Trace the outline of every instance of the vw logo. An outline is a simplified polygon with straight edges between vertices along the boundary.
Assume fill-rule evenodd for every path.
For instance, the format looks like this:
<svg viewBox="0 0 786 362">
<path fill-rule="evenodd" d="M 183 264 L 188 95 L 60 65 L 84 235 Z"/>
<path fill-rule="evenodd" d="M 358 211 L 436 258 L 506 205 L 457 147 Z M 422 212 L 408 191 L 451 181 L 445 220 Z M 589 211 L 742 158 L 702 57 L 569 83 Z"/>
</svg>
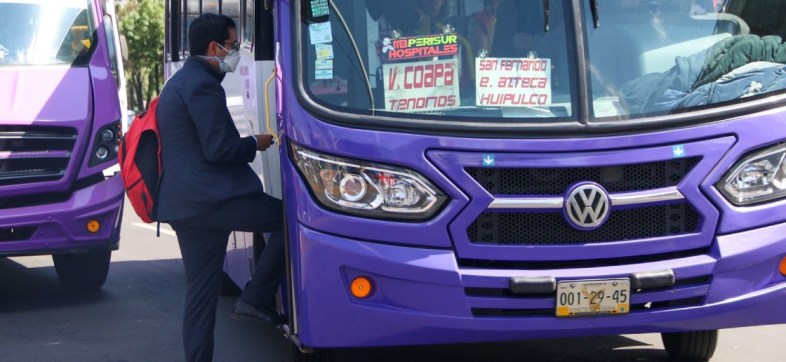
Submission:
<svg viewBox="0 0 786 362">
<path fill-rule="evenodd" d="M 598 184 L 592 182 L 578 183 L 568 191 L 563 212 L 566 219 L 571 226 L 580 230 L 592 230 L 602 226 L 609 216 L 610 203 L 608 195 L 604 189 Z"/>
</svg>

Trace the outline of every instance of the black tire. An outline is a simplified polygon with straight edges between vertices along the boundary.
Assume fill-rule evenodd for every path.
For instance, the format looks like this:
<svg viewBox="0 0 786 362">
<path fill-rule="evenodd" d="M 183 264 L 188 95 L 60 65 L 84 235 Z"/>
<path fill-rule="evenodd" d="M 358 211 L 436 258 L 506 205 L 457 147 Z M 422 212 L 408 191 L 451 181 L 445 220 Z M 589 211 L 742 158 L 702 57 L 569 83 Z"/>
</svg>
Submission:
<svg viewBox="0 0 786 362">
<path fill-rule="evenodd" d="M 662 333 L 662 340 L 667 353 L 672 360 L 681 361 L 708 361 L 713 355 L 717 345 L 718 337 L 718 330 L 709 330 L 707 331 L 679 332 L 675 333 Z"/>
<path fill-rule="evenodd" d="M 291 344 L 292 348 L 292 362 L 333 362 L 335 359 L 334 352 L 332 349 L 322 348 L 314 348 L 311 352 L 305 353 L 300 350 L 295 344 Z"/>
<path fill-rule="evenodd" d="M 219 295 L 227 297 L 230 296 L 239 296 L 243 290 L 238 286 L 237 286 L 231 278 L 226 272 L 222 271 L 221 280 L 219 286 Z"/>
<path fill-rule="evenodd" d="M 99 251 L 94 251 L 78 253 L 53 254 L 52 257 L 58 277 L 61 283 L 65 288 L 76 291 L 91 291 L 100 289 L 105 282 L 107 277 L 111 258 L 111 250 L 101 250 Z"/>
</svg>

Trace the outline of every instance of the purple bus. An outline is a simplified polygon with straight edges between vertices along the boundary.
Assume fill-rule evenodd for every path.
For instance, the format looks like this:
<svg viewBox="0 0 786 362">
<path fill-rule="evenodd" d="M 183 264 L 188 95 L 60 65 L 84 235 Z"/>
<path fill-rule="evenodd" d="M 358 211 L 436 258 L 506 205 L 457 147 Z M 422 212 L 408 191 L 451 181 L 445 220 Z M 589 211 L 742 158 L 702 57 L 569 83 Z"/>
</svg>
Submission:
<svg viewBox="0 0 786 362">
<path fill-rule="evenodd" d="M 98 290 L 106 280 L 112 251 L 118 247 L 123 201 L 123 186 L 119 177 L 106 177 L 104 172 L 115 166 L 118 141 L 122 134 L 122 118 L 125 111 L 125 89 L 113 1 L 81 0 L 0 0 L 0 256 L 52 255 L 58 277 L 65 287 L 78 290 Z"/>
<path fill-rule="evenodd" d="M 245 134 L 271 129 L 280 137 L 279 150 L 263 153 L 255 165 L 268 191 L 284 199 L 289 267 L 280 302 L 290 321 L 282 329 L 293 342 L 295 360 L 330 360 L 335 348 L 477 342 L 638 333 L 661 333 L 667 353 L 676 360 L 707 360 L 713 356 L 719 329 L 786 322 L 786 175 L 786 22 L 786 1 L 586 0 L 521 1 L 503 0 L 306 0 L 270 1 L 167 1 L 167 64 L 171 71 L 189 54 L 184 38 L 190 20 L 204 11 L 223 12 L 235 18 L 243 44 L 241 68 L 224 81 L 235 122 Z M 249 279 L 264 236 L 235 233 L 229 240 L 225 271 L 240 286 Z"/>
</svg>

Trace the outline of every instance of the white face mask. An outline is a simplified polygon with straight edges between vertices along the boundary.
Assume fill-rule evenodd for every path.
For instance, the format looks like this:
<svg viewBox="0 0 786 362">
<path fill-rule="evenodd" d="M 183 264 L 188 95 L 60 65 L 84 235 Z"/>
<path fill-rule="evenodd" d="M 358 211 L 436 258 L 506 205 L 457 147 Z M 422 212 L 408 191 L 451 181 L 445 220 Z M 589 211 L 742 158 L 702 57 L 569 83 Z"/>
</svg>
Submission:
<svg viewBox="0 0 786 362">
<path fill-rule="evenodd" d="M 208 59 L 217 60 L 219 63 L 220 71 L 223 73 L 235 72 L 241 58 L 239 52 L 234 49 L 230 51 L 220 45 L 217 45 L 222 49 L 228 52 L 228 55 L 224 57 L 209 57 L 203 56 L 204 59 Z"/>
<path fill-rule="evenodd" d="M 234 72 L 238 65 L 241 58 L 239 52 L 233 49 L 226 57 L 224 57 L 223 61 L 219 61 L 221 71 L 225 73 L 230 72 Z"/>
</svg>

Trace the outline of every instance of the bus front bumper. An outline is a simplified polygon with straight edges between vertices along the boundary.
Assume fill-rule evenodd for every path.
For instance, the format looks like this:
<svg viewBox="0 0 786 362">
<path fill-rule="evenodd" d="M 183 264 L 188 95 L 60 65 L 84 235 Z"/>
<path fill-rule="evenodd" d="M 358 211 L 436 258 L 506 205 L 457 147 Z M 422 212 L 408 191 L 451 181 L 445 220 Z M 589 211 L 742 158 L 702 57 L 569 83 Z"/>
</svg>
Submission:
<svg viewBox="0 0 786 362">
<path fill-rule="evenodd" d="M 84 251 L 96 249 L 116 249 L 118 243 L 124 196 L 124 190 L 120 176 L 116 175 L 105 180 L 73 192 L 67 200 L 31 206 L 19 207 L 0 210 L 0 256 L 40 255 Z"/>
<path fill-rule="evenodd" d="M 299 224 L 296 241 L 300 256 L 295 268 L 295 303 L 297 310 L 297 336 L 303 345 L 311 347 L 354 347 L 478 342 L 622 334 L 704 330 L 770 324 L 786 323 L 786 278 L 778 272 L 778 265 L 786 255 L 786 223 L 765 228 L 717 237 L 711 253 L 698 257 L 624 266 L 562 270 L 537 270 L 540 275 L 554 273 L 561 279 L 586 279 L 615 277 L 638 271 L 670 269 L 677 275 L 696 273 L 700 268 L 709 273 L 706 285 L 689 286 L 681 290 L 631 296 L 631 305 L 651 298 L 656 301 L 675 293 L 698 296 L 699 303 L 692 305 L 676 305 L 650 309 L 641 308 L 624 315 L 558 318 L 552 313 L 536 315 L 475 315 L 472 310 L 478 306 L 515 309 L 534 304 L 553 310 L 554 296 L 538 299 L 470 296 L 466 289 L 479 281 L 503 285 L 512 277 L 528 273 L 521 270 L 481 270 L 458 267 L 454 251 L 379 244 L 354 240 L 321 233 Z M 373 293 L 365 299 L 354 298 L 350 292 L 350 282 L 359 275 L 372 279 Z"/>
</svg>

